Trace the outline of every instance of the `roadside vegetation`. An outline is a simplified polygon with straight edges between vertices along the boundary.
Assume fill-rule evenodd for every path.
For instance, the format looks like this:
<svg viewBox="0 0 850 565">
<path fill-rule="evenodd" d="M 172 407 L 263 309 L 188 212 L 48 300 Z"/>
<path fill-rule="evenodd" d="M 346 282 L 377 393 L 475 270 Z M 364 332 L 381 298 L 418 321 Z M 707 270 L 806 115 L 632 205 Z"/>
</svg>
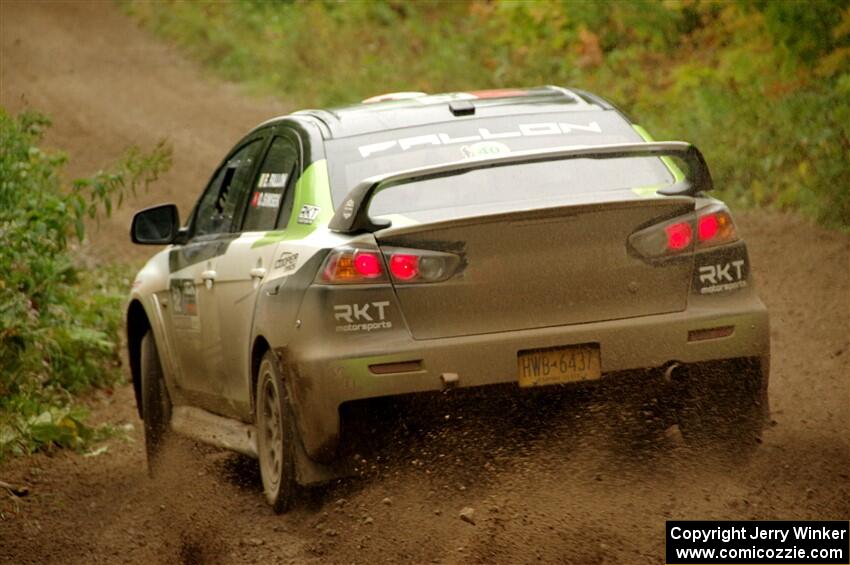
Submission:
<svg viewBox="0 0 850 565">
<path fill-rule="evenodd" d="M 13 117 L 0 108 L 0 460 L 10 453 L 19 454 L 56 446 L 81 449 L 110 431 L 104 428 L 94 429 L 84 423 L 86 412 L 74 397 L 93 388 L 110 386 L 123 379 L 119 346 L 123 333 L 121 309 L 133 276 L 127 267 L 85 265 L 74 249 L 84 239 L 86 222 L 120 204 L 124 196 L 148 185 L 170 166 L 171 150 L 163 141 L 147 154 L 133 147 L 111 171 L 102 171 L 64 187 L 60 180 L 60 171 L 67 158 L 63 154 L 45 152 L 38 146 L 50 121 L 43 115 L 28 112 Z"/>
<path fill-rule="evenodd" d="M 467 2 L 413 2 L 249 1 L 195 3 L 174 1 L 124 3 L 128 11 L 152 30 L 175 43 L 227 79 L 246 83 L 252 90 L 276 95 L 301 108 L 356 102 L 371 95 L 398 90 L 444 91 L 546 84 L 573 85 L 605 95 L 660 139 L 686 139 L 701 146 L 714 172 L 719 193 L 734 204 L 800 210 L 826 224 L 850 230 L 850 5 L 844 0 L 781 2 L 754 0 L 723 2 L 701 0 L 608 2 L 576 0 L 525 2 L 474 0 Z"/>
</svg>

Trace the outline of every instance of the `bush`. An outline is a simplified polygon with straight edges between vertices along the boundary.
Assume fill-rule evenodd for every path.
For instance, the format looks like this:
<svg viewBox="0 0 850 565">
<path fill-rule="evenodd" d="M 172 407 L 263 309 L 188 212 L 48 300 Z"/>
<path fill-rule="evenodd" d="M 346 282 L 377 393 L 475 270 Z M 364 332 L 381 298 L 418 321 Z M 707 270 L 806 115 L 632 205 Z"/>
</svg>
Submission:
<svg viewBox="0 0 850 565">
<path fill-rule="evenodd" d="M 163 141 L 147 155 L 133 147 L 113 172 L 100 172 L 88 179 L 78 180 L 64 191 L 57 176 L 66 159 L 63 155 L 44 152 L 37 146 L 49 121 L 43 116 L 28 112 L 13 118 L 0 108 L 0 297 L 0 457 L 9 452 L 20 453 L 54 445 L 79 447 L 96 435 L 83 425 L 84 410 L 73 406 L 73 395 L 96 386 L 107 386 L 120 379 L 119 337 L 121 326 L 121 307 L 129 282 L 127 268 L 113 267 L 84 270 L 77 268 L 69 243 L 84 238 L 85 218 L 94 218 L 101 209 L 108 214 L 124 195 L 155 180 L 170 164 L 170 150 Z"/>
<path fill-rule="evenodd" d="M 732 2 L 635 0 L 627 2 L 573 0 L 526 2 L 475 0 L 468 2 L 409 2 L 251 1 L 216 3 L 128 2 L 128 10 L 150 27 L 175 42 L 229 79 L 246 82 L 253 89 L 277 94 L 300 107 L 351 103 L 382 92 L 401 90 L 445 91 L 544 84 L 561 84 L 587 88 L 613 100 L 659 138 L 686 139 L 702 147 L 713 170 L 720 195 L 740 204 L 800 209 L 830 225 L 850 227 L 850 7 L 845 0 L 819 0 L 815 2 L 778 2 L 747 0 Z"/>
</svg>

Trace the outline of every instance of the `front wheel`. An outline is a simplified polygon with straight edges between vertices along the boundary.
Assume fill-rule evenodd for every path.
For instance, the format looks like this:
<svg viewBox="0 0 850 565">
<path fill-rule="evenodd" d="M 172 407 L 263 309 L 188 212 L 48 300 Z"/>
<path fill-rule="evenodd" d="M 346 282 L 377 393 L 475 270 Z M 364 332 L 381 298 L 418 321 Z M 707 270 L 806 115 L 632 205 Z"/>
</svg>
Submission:
<svg viewBox="0 0 850 565">
<path fill-rule="evenodd" d="M 172 407 L 164 381 L 162 369 L 154 337 L 152 331 L 148 330 L 142 338 L 140 350 L 140 368 L 142 403 L 142 412 L 144 424 L 144 432 L 149 474 L 153 475 L 156 471 L 161 451 L 169 430 L 172 411 Z"/>
<path fill-rule="evenodd" d="M 260 364 L 256 395 L 256 408 L 257 446 L 260 470 L 265 498 L 276 513 L 282 513 L 291 508 L 297 488 L 295 477 L 295 443 L 297 435 L 292 411 L 283 381 L 277 367 L 277 360 L 271 352 L 266 352 Z"/>
</svg>

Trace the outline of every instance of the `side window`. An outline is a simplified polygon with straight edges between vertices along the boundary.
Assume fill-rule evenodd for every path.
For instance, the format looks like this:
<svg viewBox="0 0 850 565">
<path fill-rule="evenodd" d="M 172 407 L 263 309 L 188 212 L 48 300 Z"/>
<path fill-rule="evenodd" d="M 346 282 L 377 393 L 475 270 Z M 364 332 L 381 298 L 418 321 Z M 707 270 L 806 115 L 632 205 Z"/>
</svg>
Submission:
<svg viewBox="0 0 850 565">
<path fill-rule="evenodd" d="M 275 137 L 261 166 L 257 181 L 252 190 L 243 226 L 243 231 L 262 231 L 275 229 L 280 211 L 287 200 L 287 187 L 291 185 L 296 171 L 296 166 L 298 159 L 298 149 L 294 142 L 287 138 L 281 137 Z"/>
<path fill-rule="evenodd" d="M 231 232 L 233 228 L 233 220 L 238 210 L 239 204 L 249 187 L 251 174 L 257 153 L 262 144 L 260 138 L 250 142 L 237 151 L 219 170 L 199 203 L 195 221 L 194 236 Z"/>
</svg>

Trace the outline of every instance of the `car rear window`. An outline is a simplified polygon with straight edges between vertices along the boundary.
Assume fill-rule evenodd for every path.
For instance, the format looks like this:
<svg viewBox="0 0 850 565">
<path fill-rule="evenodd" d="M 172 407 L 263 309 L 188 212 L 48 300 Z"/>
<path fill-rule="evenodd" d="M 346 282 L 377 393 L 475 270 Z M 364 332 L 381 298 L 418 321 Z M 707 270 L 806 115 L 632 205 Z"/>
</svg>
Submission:
<svg viewBox="0 0 850 565">
<path fill-rule="evenodd" d="M 442 219 L 472 215 L 489 210 L 505 209 L 499 204 L 509 204 L 508 208 L 533 208 L 555 206 L 569 202 L 579 195 L 590 201 L 596 194 L 631 188 L 657 187 L 673 183 L 673 178 L 660 159 L 652 157 L 601 160 L 581 159 L 523 164 L 476 170 L 457 175 L 417 181 L 390 187 L 377 193 L 370 204 L 370 215 L 408 214 L 422 219 L 426 217 L 410 213 L 444 210 L 451 210 L 452 214 L 439 214 Z"/>
<path fill-rule="evenodd" d="M 600 111 L 551 114 L 537 114 L 480 120 L 462 120 L 328 141 L 329 163 L 334 204 L 338 207 L 352 188 L 371 176 L 487 155 L 556 147 L 600 145 L 641 141 L 641 137 L 616 113 Z M 598 160 L 580 159 L 505 166 L 399 185 L 379 192 L 373 200 L 370 210 L 372 216 L 442 209 L 485 206 L 489 204 L 556 201 L 562 197 L 641 187 L 657 187 L 674 183 L 673 177 L 661 160 L 653 157 Z"/>
</svg>

